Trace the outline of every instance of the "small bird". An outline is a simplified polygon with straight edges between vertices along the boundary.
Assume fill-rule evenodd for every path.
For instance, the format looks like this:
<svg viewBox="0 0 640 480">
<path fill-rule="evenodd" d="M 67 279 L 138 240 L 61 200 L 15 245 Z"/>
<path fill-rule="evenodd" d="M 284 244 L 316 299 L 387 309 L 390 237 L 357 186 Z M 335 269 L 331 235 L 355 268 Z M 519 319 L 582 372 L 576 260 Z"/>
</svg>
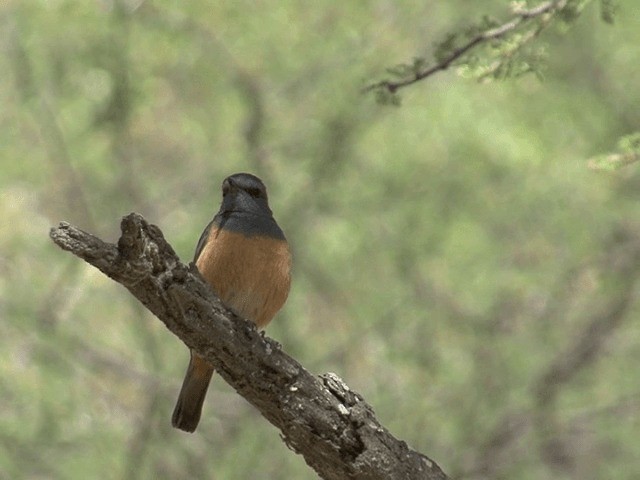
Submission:
<svg viewBox="0 0 640 480">
<path fill-rule="evenodd" d="M 201 274 L 224 304 L 239 316 L 252 320 L 260 328 L 265 327 L 284 304 L 289 292 L 291 280 L 291 255 L 285 235 L 275 220 L 270 209 L 265 185 L 258 177 L 247 173 L 237 173 L 226 178 L 222 184 L 222 203 L 218 212 L 207 226 L 199 239 L 193 260 Z M 172 417 L 172 426 L 187 432 L 194 432 L 200 419 L 203 403 L 214 369 L 209 363 L 192 350 L 190 360 L 179 396 Z"/>
</svg>

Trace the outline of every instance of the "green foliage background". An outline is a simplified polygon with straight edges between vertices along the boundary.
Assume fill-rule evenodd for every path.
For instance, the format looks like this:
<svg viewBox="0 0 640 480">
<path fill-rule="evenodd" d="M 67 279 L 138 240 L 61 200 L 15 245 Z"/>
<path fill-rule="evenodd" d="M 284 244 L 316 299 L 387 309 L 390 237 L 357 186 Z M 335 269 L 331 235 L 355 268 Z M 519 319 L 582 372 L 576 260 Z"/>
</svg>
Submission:
<svg viewBox="0 0 640 480">
<path fill-rule="evenodd" d="M 446 71 L 404 91 L 402 108 L 379 106 L 359 89 L 390 65 L 427 54 L 443 35 L 487 14 L 505 16 L 507 1 L 310 2 L 176 1 L 10 1 L 1 2 L 0 113 L 0 336 L 0 478 L 123 478 L 312 479 L 316 475 L 280 441 L 278 433 L 219 378 L 213 381 L 198 432 L 190 436 L 170 428 L 170 416 L 188 358 L 187 349 L 118 285 L 53 245 L 47 237 L 49 227 L 64 219 L 104 238 L 116 240 L 120 216 L 136 210 L 161 227 L 183 260 L 190 261 L 199 233 L 217 209 L 223 176 L 242 170 L 259 174 L 269 186 L 272 206 L 295 251 L 295 276 L 289 302 L 267 331 L 312 372 L 334 371 L 366 398 L 389 430 L 460 478 L 579 479 L 636 479 L 640 473 L 640 402 L 638 305 L 632 301 L 621 322 L 603 337 L 593 359 L 574 372 L 551 400 L 534 387 L 553 361 L 559 360 L 631 280 L 611 274 L 618 232 L 640 233 L 638 206 L 640 177 L 634 164 L 617 172 L 593 172 L 586 160 L 609 149 L 640 126 L 640 31 L 635 0 L 621 0 L 615 25 L 604 24 L 594 3 L 570 26 L 551 28 L 540 40 L 548 49 L 544 83 L 530 75 L 508 82 L 476 83 Z"/>
</svg>

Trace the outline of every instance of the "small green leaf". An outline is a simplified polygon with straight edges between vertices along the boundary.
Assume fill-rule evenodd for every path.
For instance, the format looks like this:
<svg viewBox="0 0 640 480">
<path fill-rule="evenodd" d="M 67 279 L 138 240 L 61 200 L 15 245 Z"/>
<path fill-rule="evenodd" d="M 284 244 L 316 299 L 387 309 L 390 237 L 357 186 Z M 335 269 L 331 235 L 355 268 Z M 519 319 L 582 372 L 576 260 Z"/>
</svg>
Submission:
<svg viewBox="0 0 640 480">
<path fill-rule="evenodd" d="M 605 22 L 609 24 L 613 24 L 615 20 L 615 16 L 617 13 L 619 6 L 617 0 L 600 0 L 600 13 L 601 19 Z"/>
<path fill-rule="evenodd" d="M 594 157 L 589 160 L 588 167 L 593 170 L 602 171 L 614 171 L 633 163 L 640 161 L 640 155 L 632 153 L 630 154 L 618 154 L 614 153 L 612 154 L 602 155 Z"/>
<path fill-rule="evenodd" d="M 584 7 L 586 3 L 585 0 L 569 0 L 563 8 L 558 11 L 558 15 L 561 20 L 567 24 L 573 23 L 581 14 Z"/>
<path fill-rule="evenodd" d="M 589 162 L 589 168 L 594 170 L 609 171 L 613 171 L 630 164 L 640 161 L 640 132 L 636 132 L 618 139 L 618 152 L 615 152 L 594 157 Z"/>
<path fill-rule="evenodd" d="M 437 43 L 434 49 L 434 56 L 437 62 L 440 63 L 444 62 L 452 53 L 455 49 L 456 44 L 458 37 L 458 33 L 449 33 L 441 42 Z"/>
<path fill-rule="evenodd" d="M 635 153 L 640 154 L 640 131 L 632 134 L 625 136 L 619 139 L 618 144 L 618 148 L 625 153 Z"/>
<path fill-rule="evenodd" d="M 412 72 L 415 76 L 416 75 L 422 72 L 427 66 L 427 62 L 425 58 L 420 57 L 416 57 L 413 59 Z"/>
<path fill-rule="evenodd" d="M 390 75 L 397 78 L 403 79 L 408 77 L 412 75 L 413 71 L 413 66 L 405 64 L 399 64 L 392 67 L 386 68 L 386 72 Z"/>
<path fill-rule="evenodd" d="M 401 106 L 401 99 L 399 95 L 395 92 L 391 92 L 388 88 L 384 86 L 379 86 L 375 91 L 375 95 L 376 101 L 379 105 Z"/>
</svg>

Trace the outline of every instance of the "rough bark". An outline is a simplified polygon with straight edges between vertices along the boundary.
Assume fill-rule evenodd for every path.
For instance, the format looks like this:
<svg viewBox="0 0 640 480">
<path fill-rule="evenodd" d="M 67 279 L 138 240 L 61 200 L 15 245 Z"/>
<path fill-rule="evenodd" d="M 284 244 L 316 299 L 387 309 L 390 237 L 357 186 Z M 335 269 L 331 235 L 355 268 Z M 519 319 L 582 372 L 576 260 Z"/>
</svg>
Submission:
<svg viewBox="0 0 640 480">
<path fill-rule="evenodd" d="M 241 395 L 258 409 L 264 417 L 281 431 L 283 440 L 293 450 L 303 456 L 308 464 L 324 479 L 415 479 L 442 480 L 448 478 L 434 461 L 408 447 L 406 443 L 393 437 L 377 420 L 372 409 L 359 394 L 351 390 L 337 375 L 329 373 L 315 377 L 283 351 L 278 343 L 258 332 L 252 323 L 236 316 L 224 307 L 200 276 L 193 264 L 187 266 L 180 261 L 158 227 L 147 223 L 143 216 L 133 213 L 123 218 L 121 225 L 122 234 L 117 245 L 108 243 L 67 223 L 51 229 L 50 236 L 58 246 L 85 260 L 125 287 L 187 345 L 212 363 L 220 375 Z"/>
</svg>

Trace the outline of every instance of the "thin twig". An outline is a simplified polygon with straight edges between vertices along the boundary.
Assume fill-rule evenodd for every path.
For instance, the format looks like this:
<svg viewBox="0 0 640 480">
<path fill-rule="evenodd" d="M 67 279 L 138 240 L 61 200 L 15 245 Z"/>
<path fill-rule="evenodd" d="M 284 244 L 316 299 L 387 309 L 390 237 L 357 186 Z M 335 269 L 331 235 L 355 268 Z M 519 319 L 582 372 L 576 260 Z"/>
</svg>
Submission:
<svg viewBox="0 0 640 480">
<path fill-rule="evenodd" d="M 398 80 L 384 80 L 368 85 L 361 92 L 366 93 L 370 91 L 383 89 L 392 94 L 397 92 L 401 88 L 411 85 L 424 79 L 440 71 L 446 70 L 457 60 L 477 46 L 502 37 L 515 30 L 522 25 L 532 20 L 545 14 L 560 10 L 566 5 L 567 0 L 550 0 L 530 9 L 514 9 L 515 17 L 509 21 L 500 26 L 483 31 L 472 38 L 465 44 L 455 49 L 441 61 L 435 64 L 417 71 L 411 77 Z"/>
</svg>

